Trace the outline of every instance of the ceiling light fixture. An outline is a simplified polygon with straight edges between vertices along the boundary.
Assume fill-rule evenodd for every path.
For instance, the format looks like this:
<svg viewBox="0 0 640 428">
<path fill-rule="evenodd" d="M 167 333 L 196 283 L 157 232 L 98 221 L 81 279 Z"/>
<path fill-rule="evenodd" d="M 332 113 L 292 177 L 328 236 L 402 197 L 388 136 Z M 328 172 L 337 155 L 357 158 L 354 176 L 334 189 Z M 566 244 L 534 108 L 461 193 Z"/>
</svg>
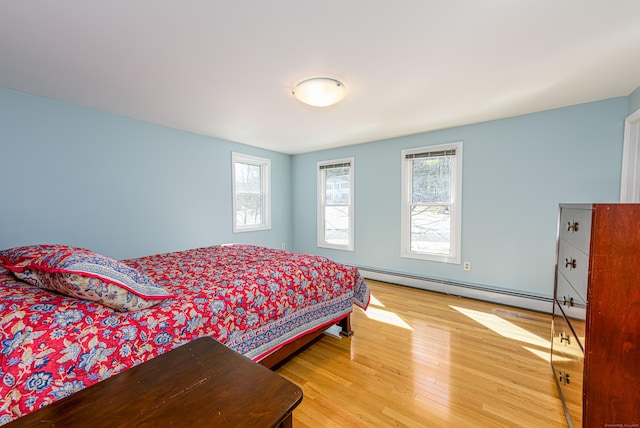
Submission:
<svg viewBox="0 0 640 428">
<path fill-rule="evenodd" d="M 346 90 L 344 84 L 337 80 L 332 78 L 322 77 L 313 77 L 305 80 L 297 84 L 292 92 L 295 98 L 304 103 L 312 106 L 321 107 L 331 106 L 343 100 L 346 95 Z"/>
</svg>

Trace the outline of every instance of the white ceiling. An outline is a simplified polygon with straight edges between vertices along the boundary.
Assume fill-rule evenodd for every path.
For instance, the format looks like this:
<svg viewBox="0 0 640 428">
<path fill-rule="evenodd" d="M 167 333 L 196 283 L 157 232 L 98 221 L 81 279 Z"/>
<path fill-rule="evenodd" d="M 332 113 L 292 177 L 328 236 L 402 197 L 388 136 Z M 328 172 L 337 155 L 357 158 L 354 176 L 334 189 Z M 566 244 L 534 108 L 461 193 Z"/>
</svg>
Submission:
<svg viewBox="0 0 640 428">
<path fill-rule="evenodd" d="M 273 0 L 36 0 L 30 1 L 0 0 L 0 86 L 74 103 L 201 134 L 293 154 L 389 138 L 511 116 L 629 94 L 640 85 L 640 0 Z M 305 78 L 322 75 L 343 80 L 349 94 L 343 102 L 330 108 L 307 107 L 291 97 L 291 87 Z"/>
</svg>

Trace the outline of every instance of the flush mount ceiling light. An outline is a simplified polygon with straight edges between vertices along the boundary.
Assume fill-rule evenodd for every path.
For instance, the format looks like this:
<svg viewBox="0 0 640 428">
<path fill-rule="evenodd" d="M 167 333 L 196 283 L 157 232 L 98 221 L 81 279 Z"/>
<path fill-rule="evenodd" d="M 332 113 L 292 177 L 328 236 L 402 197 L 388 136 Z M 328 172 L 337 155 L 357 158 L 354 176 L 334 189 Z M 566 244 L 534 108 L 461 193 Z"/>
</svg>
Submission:
<svg viewBox="0 0 640 428">
<path fill-rule="evenodd" d="M 297 85 L 292 92 L 295 98 L 304 103 L 312 106 L 321 107 L 331 106 L 343 100 L 346 95 L 346 90 L 343 84 L 336 79 L 323 77 L 315 77 L 304 80 Z"/>
</svg>

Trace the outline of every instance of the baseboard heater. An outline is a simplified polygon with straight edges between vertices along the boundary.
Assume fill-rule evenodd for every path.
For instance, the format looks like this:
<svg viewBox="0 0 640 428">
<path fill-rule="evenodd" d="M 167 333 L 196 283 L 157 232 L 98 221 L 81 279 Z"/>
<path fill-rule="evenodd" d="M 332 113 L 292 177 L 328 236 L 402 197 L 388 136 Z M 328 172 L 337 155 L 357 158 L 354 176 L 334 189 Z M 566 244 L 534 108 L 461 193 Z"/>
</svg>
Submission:
<svg viewBox="0 0 640 428">
<path fill-rule="evenodd" d="M 389 271 L 362 266 L 358 268 L 364 278 L 401 285 L 457 296 L 479 300 L 546 313 L 552 313 L 553 298 L 514 291 L 506 289 L 493 288 L 466 283 Z"/>
</svg>

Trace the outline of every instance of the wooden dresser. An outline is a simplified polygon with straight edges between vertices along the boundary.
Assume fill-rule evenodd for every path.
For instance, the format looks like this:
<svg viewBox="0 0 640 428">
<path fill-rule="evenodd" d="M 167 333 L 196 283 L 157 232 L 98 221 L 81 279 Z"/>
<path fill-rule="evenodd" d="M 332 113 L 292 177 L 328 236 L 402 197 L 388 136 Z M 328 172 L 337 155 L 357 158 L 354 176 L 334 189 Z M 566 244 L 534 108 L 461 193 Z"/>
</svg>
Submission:
<svg viewBox="0 0 640 428">
<path fill-rule="evenodd" d="M 561 204 L 559 213 L 556 273 L 553 314 L 551 363 L 570 427 L 640 427 L 640 204 Z"/>
</svg>

